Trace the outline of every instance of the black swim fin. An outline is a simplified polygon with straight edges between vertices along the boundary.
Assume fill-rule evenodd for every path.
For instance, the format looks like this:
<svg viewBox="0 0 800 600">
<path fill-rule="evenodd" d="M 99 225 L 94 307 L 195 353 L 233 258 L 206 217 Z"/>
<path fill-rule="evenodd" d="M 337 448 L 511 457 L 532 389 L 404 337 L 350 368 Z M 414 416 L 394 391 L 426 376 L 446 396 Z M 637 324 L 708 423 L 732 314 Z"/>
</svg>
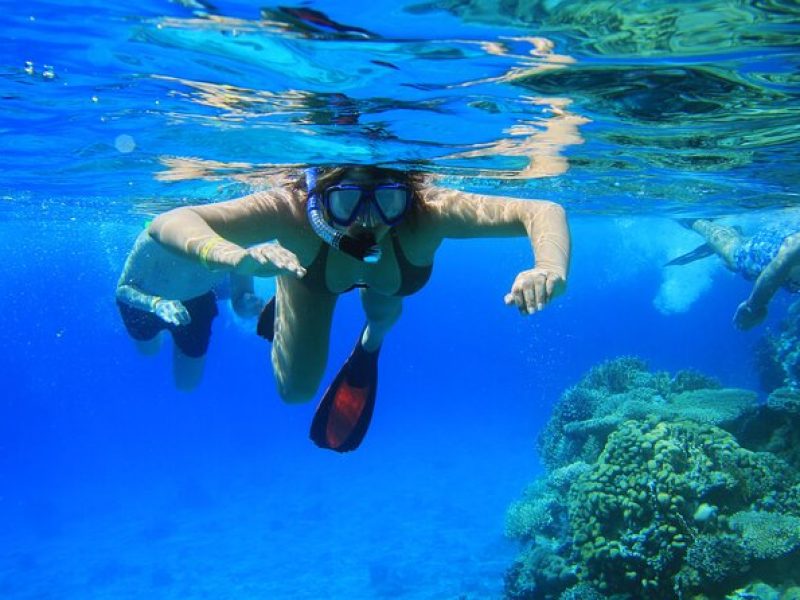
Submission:
<svg viewBox="0 0 800 600">
<path fill-rule="evenodd" d="M 691 251 L 675 258 L 666 263 L 665 266 L 685 265 L 715 254 L 715 252 L 709 244 L 705 243 Z"/>
<path fill-rule="evenodd" d="M 377 365 L 380 348 L 373 352 L 367 352 L 363 347 L 360 338 L 351 354 L 323 396 L 316 410 L 310 429 L 310 438 L 319 448 L 330 449 L 340 453 L 356 450 L 365 436 L 372 417 L 377 389 Z"/>
<path fill-rule="evenodd" d="M 275 296 L 273 296 L 264 307 L 261 312 L 258 319 L 256 330 L 257 335 L 272 342 L 274 338 L 275 303 Z"/>
</svg>

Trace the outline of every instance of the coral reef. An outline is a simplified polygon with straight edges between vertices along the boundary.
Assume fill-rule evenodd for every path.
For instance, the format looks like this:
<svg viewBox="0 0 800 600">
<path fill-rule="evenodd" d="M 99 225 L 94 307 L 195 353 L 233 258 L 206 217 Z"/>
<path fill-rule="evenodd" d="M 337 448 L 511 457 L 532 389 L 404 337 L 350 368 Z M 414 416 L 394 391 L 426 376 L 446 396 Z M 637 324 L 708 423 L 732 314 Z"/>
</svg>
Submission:
<svg viewBox="0 0 800 600">
<path fill-rule="evenodd" d="M 796 469 L 800 470 L 800 389 L 788 388 L 778 388 L 770 394 L 765 405 L 759 408 L 755 417 L 745 421 L 737 435 L 737 439 L 744 446 L 770 453 L 781 458 Z"/>
<path fill-rule="evenodd" d="M 642 361 L 627 356 L 595 367 L 574 387 L 564 392 L 538 442 L 547 470 L 508 511 L 506 534 L 521 541 L 523 550 L 506 575 L 506 597 L 529 600 L 616 599 L 655 599 L 794 598 L 800 579 L 800 394 L 788 390 L 775 391 L 765 406 L 758 404 L 756 394 L 745 390 L 724 389 L 715 381 L 695 372 L 650 373 Z"/>
<path fill-rule="evenodd" d="M 721 389 L 719 382 L 694 371 L 681 371 L 671 378 L 667 373 L 649 373 L 642 361 L 633 357 L 623 357 L 594 367 L 580 383 L 566 392 L 554 410 L 553 415 L 539 439 L 538 448 L 545 466 L 552 470 L 578 460 L 594 462 L 604 446 L 608 435 L 627 419 L 642 419 L 655 414 L 664 419 L 688 418 L 728 428 L 735 427 L 744 415 L 755 407 L 756 393 L 742 390 Z"/>
<path fill-rule="evenodd" d="M 787 313 L 787 317 L 781 322 L 778 332 L 769 332 L 762 337 L 756 351 L 756 364 L 758 369 L 762 387 L 769 392 L 781 387 L 800 389 L 800 299 L 791 305 Z"/>
</svg>

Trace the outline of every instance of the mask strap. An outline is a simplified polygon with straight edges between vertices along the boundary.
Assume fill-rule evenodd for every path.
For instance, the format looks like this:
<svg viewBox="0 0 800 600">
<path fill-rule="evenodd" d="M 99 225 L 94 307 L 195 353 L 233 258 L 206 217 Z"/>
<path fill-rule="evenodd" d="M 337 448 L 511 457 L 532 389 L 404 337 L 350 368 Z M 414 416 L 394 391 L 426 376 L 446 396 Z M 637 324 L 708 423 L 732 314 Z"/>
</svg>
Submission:
<svg viewBox="0 0 800 600">
<path fill-rule="evenodd" d="M 368 239 L 358 239 L 344 234 L 334 228 L 325 220 L 318 192 L 316 193 L 318 169 L 313 167 L 305 169 L 308 196 L 307 205 L 307 217 L 312 228 L 323 241 L 336 249 L 367 263 L 374 263 L 380 260 L 381 254 L 380 248 L 376 246 L 374 238 Z"/>
</svg>

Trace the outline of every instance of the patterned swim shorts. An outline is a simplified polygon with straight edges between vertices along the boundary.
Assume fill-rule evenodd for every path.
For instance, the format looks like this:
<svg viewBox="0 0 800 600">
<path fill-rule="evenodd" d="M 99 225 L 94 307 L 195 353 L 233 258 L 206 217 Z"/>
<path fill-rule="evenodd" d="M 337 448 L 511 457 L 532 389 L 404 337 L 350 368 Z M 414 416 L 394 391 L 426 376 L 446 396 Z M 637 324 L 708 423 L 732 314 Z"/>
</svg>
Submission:
<svg viewBox="0 0 800 600">
<path fill-rule="evenodd" d="M 758 232 L 738 248 L 734 255 L 734 259 L 737 272 L 741 273 L 746 279 L 755 280 L 772 260 L 776 257 L 784 240 L 790 235 L 799 231 L 796 227 L 778 226 L 771 226 Z M 800 291 L 800 282 L 788 282 L 784 287 L 794 292 Z"/>
</svg>

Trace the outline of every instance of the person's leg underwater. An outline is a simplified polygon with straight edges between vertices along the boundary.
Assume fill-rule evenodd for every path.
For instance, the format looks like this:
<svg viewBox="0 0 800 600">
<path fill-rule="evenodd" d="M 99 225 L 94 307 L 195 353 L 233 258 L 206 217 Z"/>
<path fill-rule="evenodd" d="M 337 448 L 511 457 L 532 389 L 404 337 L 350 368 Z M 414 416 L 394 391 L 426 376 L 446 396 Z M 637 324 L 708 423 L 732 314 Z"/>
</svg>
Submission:
<svg viewBox="0 0 800 600">
<path fill-rule="evenodd" d="M 177 389 L 187 392 L 192 391 L 198 387 L 202 379 L 206 358 L 205 354 L 199 357 L 193 357 L 186 355 L 176 343 L 173 347 L 173 379 Z"/>
<path fill-rule="evenodd" d="M 361 291 L 361 298 L 367 319 L 367 323 L 360 336 L 351 354 L 323 396 L 312 423 L 310 437 L 318 446 L 340 452 L 355 450 L 362 442 L 370 424 L 377 392 L 378 360 L 381 344 L 386 334 L 400 317 L 402 310 L 402 298 L 381 295 L 367 289 Z"/>
<path fill-rule="evenodd" d="M 269 339 L 268 334 L 272 334 L 271 360 L 279 394 L 284 401 L 293 403 L 309 401 L 316 393 L 327 364 L 331 322 L 338 296 L 327 292 L 311 291 L 304 283 L 291 277 L 278 277 L 276 283 L 276 299 L 267 304 L 259 321 L 259 334 Z M 270 332 L 269 318 L 273 319 Z"/>
<path fill-rule="evenodd" d="M 385 296 L 364 288 L 361 292 L 361 299 L 367 320 L 367 324 L 359 341 L 367 352 L 378 352 L 385 336 L 399 319 L 402 313 L 402 298 L 397 296 Z"/>
<path fill-rule="evenodd" d="M 212 291 L 202 296 L 182 302 L 192 319 L 187 325 L 170 326 L 170 331 L 172 335 L 174 344 L 173 351 L 173 377 L 175 385 L 180 391 L 191 391 L 198 387 L 202 379 L 208 347 L 210 342 L 212 324 L 218 313 L 216 297 Z"/>
<path fill-rule="evenodd" d="M 148 356 L 154 355 L 159 351 L 161 342 L 161 332 L 169 326 L 159 318 L 152 314 L 118 301 L 117 303 L 121 318 L 128 334 L 134 342 L 139 353 Z"/>
<path fill-rule="evenodd" d="M 153 356 L 159 352 L 161 344 L 161 335 L 157 334 L 156 336 L 148 340 L 134 340 L 138 352 L 144 356 Z"/>
<path fill-rule="evenodd" d="M 725 262 L 727 267 L 732 270 L 736 270 L 736 261 L 735 254 L 742 243 L 744 238 L 740 230 L 733 227 L 720 225 L 711 220 L 699 219 L 692 224 L 692 229 L 704 237 L 706 241 L 713 251 L 716 254 Z"/>
<path fill-rule="evenodd" d="M 721 258 L 729 269 L 736 271 L 736 254 L 745 239 L 737 228 L 720 225 L 709 219 L 678 219 L 678 223 L 684 227 L 692 230 L 699 234 L 705 239 L 704 243 L 691 251 L 668 261 L 665 266 L 676 266 L 685 265 L 715 254 Z"/>
</svg>

